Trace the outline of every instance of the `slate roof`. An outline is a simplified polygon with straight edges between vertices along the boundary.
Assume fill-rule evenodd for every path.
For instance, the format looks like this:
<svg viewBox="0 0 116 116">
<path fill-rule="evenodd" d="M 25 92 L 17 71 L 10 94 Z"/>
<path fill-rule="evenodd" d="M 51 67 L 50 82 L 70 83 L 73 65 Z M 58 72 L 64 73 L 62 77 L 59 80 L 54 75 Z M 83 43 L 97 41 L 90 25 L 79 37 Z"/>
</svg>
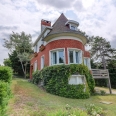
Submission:
<svg viewBox="0 0 116 116">
<path fill-rule="evenodd" d="M 83 34 L 78 31 L 72 30 L 71 30 L 68 25 L 66 27 L 65 23 L 69 20 L 64 16 L 63 12 L 53 25 L 52 28 L 53 26 L 53 28 L 47 36 L 58 33 L 69 32 L 81 34 Z"/>
</svg>

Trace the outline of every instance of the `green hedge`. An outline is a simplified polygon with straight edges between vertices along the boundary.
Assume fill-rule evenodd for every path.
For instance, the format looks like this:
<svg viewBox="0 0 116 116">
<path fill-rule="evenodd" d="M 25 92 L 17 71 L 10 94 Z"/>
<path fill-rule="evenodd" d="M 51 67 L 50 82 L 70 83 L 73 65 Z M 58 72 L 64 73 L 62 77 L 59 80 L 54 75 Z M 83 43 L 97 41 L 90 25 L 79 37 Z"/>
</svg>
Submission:
<svg viewBox="0 0 116 116">
<path fill-rule="evenodd" d="M 10 100 L 11 95 L 10 84 L 11 84 L 12 76 L 12 69 L 8 67 L 0 66 L 0 116 L 6 116 L 6 110 L 8 102 L 9 98 Z"/>
<path fill-rule="evenodd" d="M 2 80 L 6 82 L 10 83 L 12 79 L 12 69 L 9 67 L 4 66 L 0 66 L 0 80 Z"/>
<path fill-rule="evenodd" d="M 5 116 L 6 112 L 6 108 L 7 108 L 8 101 L 11 95 L 10 87 L 8 83 L 3 81 L 0 81 L 0 116 Z"/>
<path fill-rule="evenodd" d="M 92 93 L 93 93 L 95 84 L 94 85 L 94 81 L 90 73 L 90 72 L 86 66 L 81 64 L 73 64 L 71 65 L 58 65 L 54 66 L 46 67 L 40 71 L 35 71 L 37 72 L 33 73 L 33 81 L 36 85 L 37 84 L 42 80 L 44 81 L 44 87 L 45 87 L 47 92 L 57 95 L 65 97 L 74 98 L 80 98 L 84 99 L 85 98 L 89 98 L 91 92 Z M 72 74 L 76 74 L 74 73 L 78 73 L 82 75 L 85 75 L 87 81 L 86 85 L 82 85 L 83 84 L 75 85 L 69 85 L 68 83 L 68 79 Z M 84 93 L 84 91 L 85 86 L 86 86 L 86 90 Z"/>
</svg>

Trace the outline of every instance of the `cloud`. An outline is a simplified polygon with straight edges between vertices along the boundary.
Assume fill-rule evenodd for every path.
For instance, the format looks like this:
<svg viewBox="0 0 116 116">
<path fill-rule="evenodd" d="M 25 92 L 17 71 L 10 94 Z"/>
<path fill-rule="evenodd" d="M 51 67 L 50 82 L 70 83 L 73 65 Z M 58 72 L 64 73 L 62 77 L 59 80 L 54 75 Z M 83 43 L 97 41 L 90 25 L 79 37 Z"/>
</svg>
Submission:
<svg viewBox="0 0 116 116">
<path fill-rule="evenodd" d="M 2 26 L 1 24 L 0 29 L 1 30 L 11 30 L 14 29 L 12 30 L 17 29 L 19 28 L 16 26 Z"/>
<path fill-rule="evenodd" d="M 58 9 L 61 9 L 68 8 L 72 7 L 73 1 L 68 1 L 67 3 L 67 0 L 37 0 L 39 4 L 42 4 L 54 7 Z"/>
<path fill-rule="evenodd" d="M 115 22 L 116 16 L 115 10 L 116 12 L 116 4 L 115 0 L 72 0 L 74 1 L 68 0 L 70 1 L 64 0 L 15 0 L 1 0 L 0 3 L 0 9 L 1 7 L 0 14 L 0 53 L 3 54 L 0 59 L 0 63 L 4 61 L 2 60 L 7 57 L 8 51 L 8 50 L 3 47 L 3 38 L 9 38 L 9 34 L 12 34 L 12 31 L 19 33 L 23 31 L 27 34 L 31 34 L 33 42 L 35 41 L 41 31 L 41 23 L 40 25 L 41 19 L 43 19 L 48 20 L 52 22 L 52 25 L 55 22 L 62 12 L 69 18 L 78 22 L 80 23 L 79 28 L 87 33 L 87 34 L 96 36 L 100 36 L 105 38 L 109 41 L 111 42 L 112 46 L 116 48 L 115 43 L 114 45 L 116 32 L 115 30 L 116 24 Z"/>
</svg>

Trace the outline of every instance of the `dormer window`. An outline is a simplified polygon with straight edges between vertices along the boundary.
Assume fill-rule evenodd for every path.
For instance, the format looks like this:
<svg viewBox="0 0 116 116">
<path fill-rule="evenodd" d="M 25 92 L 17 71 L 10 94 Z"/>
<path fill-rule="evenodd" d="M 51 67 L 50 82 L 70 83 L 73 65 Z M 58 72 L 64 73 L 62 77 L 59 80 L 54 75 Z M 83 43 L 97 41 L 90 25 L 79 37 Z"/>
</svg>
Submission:
<svg viewBox="0 0 116 116">
<path fill-rule="evenodd" d="M 70 29 L 73 30 L 77 30 L 77 27 L 75 25 L 71 25 L 70 23 Z"/>
<path fill-rule="evenodd" d="M 75 21 L 71 20 L 68 20 L 65 24 L 65 25 L 69 25 L 70 29 L 73 30 L 77 31 L 77 27 L 79 26 L 79 23 Z"/>
</svg>

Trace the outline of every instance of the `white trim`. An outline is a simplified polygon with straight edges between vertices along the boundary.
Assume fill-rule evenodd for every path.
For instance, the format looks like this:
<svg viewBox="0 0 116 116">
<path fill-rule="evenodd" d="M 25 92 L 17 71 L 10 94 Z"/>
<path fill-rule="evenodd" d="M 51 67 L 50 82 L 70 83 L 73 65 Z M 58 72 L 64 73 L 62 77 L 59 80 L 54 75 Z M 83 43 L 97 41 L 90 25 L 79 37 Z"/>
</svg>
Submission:
<svg viewBox="0 0 116 116">
<path fill-rule="evenodd" d="M 73 30 L 77 31 L 78 30 L 77 25 L 71 24 L 70 22 L 69 26 L 71 30 Z M 76 29 L 72 29 L 72 25 L 73 27 Z"/>
<path fill-rule="evenodd" d="M 45 64 L 45 56 L 43 54 L 41 57 L 41 62 L 40 60 L 41 64 L 41 69 L 43 69 L 45 67 L 42 65 L 46 65 Z M 44 64 L 43 64 L 42 59 L 43 57 L 44 59 Z"/>
<path fill-rule="evenodd" d="M 37 59 L 34 63 L 34 70 L 35 72 L 38 68 L 38 64 Z M 36 62 L 36 66 L 35 64 Z"/>
<path fill-rule="evenodd" d="M 72 23 L 76 25 L 77 25 L 78 28 L 79 24 L 77 21 L 72 20 L 68 20 L 65 24 L 66 25 Z"/>
<path fill-rule="evenodd" d="M 76 48 L 69 48 L 68 46 L 67 50 L 68 58 L 67 57 L 68 61 L 68 64 L 81 64 L 84 62 L 82 61 L 83 59 L 83 54 L 82 56 L 81 63 L 80 62 L 80 57 L 79 59 L 79 63 L 76 63 L 75 55 L 75 51 L 79 51 L 83 53 L 84 52 L 80 49 Z M 69 51 L 72 50 L 73 50 L 73 55 L 74 59 L 73 57 L 74 63 L 70 63 L 69 55 Z"/>
<path fill-rule="evenodd" d="M 91 68 L 90 57 L 84 57 L 84 65 L 88 67 L 89 70 L 91 70 Z M 87 64 L 85 64 L 85 59 L 87 59 Z"/>
<path fill-rule="evenodd" d="M 58 65 L 66 64 L 65 49 L 66 48 L 57 48 L 55 49 L 49 50 L 49 66 Z M 57 53 L 58 55 L 58 51 L 61 51 L 59 50 L 63 50 L 64 54 L 63 53 L 64 57 L 64 63 L 52 64 L 51 58 L 52 56 L 51 57 L 51 52 L 56 51 L 57 51 Z M 57 55 L 57 60 L 58 60 L 58 56 Z M 58 62 L 59 61 L 57 61 L 57 62 Z"/>
<path fill-rule="evenodd" d="M 36 45 L 39 40 L 40 40 L 42 36 L 48 28 L 50 30 L 54 27 L 46 26 L 45 28 L 38 37 L 35 41 L 33 45 L 34 47 Z"/>
<path fill-rule="evenodd" d="M 47 41 L 46 45 L 51 42 L 57 40 L 61 40 L 65 39 L 76 40 L 82 43 L 83 44 L 82 40 L 78 38 L 70 36 L 59 36 L 61 37 L 57 37 L 50 39 L 52 40 Z"/>
</svg>

